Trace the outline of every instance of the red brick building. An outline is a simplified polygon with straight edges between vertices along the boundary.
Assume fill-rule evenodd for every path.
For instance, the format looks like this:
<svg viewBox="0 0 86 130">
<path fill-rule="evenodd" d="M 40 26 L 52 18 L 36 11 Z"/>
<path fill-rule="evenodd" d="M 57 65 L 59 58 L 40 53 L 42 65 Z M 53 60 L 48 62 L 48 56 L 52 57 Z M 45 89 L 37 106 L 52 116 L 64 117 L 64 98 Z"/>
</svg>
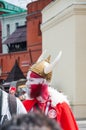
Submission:
<svg viewBox="0 0 86 130">
<path fill-rule="evenodd" d="M 0 24 L 0 53 L 2 53 L 2 37 L 1 39 L 2 35 L 2 31 L 1 26 L 1 21 Z"/>
<path fill-rule="evenodd" d="M 41 20 L 42 22 L 42 17 L 41 10 L 53 0 L 39 0 L 28 4 L 27 7 L 27 19 L 26 36 L 26 41 L 27 47 L 26 51 L 17 52 L 6 54 L 0 54 L 0 65 L 2 69 L 1 79 L 2 77 L 2 79 L 6 79 L 7 76 L 11 70 L 15 62 L 15 60 L 17 60 L 19 65 L 25 76 L 26 76 L 26 74 L 30 65 L 34 63 L 37 59 L 41 53 L 42 51 L 42 36 L 40 28 Z"/>
</svg>

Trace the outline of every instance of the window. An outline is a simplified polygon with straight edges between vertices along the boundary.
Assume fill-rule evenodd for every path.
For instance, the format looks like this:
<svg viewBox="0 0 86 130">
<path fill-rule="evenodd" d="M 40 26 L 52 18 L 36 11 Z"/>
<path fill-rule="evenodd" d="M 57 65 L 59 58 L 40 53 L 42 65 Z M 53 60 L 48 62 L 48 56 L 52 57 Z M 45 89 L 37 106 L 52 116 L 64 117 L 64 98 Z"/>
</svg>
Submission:
<svg viewBox="0 0 86 130">
<path fill-rule="evenodd" d="M 27 25 L 27 21 L 25 21 L 25 25 Z"/>
<path fill-rule="evenodd" d="M 0 39 L 2 35 L 2 31 L 0 29 Z"/>
<path fill-rule="evenodd" d="M 5 8 L 3 3 L 0 3 L 0 8 Z"/>
<path fill-rule="evenodd" d="M 27 49 L 26 46 L 26 42 L 20 42 L 22 43 L 17 43 L 8 45 L 9 51 L 9 53 L 14 52 L 25 51 Z"/>
<path fill-rule="evenodd" d="M 39 21 L 38 26 L 38 35 L 41 36 L 41 31 L 40 27 L 41 23 Z"/>
<path fill-rule="evenodd" d="M 7 38 L 10 34 L 10 24 L 7 24 Z"/>
<path fill-rule="evenodd" d="M 15 22 L 16 30 L 19 25 L 18 21 L 16 24 Z"/>
</svg>

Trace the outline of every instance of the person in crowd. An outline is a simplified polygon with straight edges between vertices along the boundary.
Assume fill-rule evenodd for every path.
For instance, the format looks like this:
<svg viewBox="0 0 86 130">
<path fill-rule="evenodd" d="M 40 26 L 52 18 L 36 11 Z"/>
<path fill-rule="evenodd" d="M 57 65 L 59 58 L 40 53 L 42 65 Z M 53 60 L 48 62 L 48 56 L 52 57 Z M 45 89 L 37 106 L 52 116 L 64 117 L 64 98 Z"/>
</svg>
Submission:
<svg viewBox="0 0 86 130">
<path fill-rule="evenodd" d="M 28 72 L 27 75 L 27 81 L 26 83 L 28 90 L 29 99 L 24 101 L 23 102 L 24 105 L 27 111 L 27 112 L 31 112 L 31 111 L 35 112 L 39 110 L 38 109 L 41 111 L 50 118 L 54 119 L 59 123 L 63 130 L 78 130 L 78 127 L 74 116 L 70 106 L 67 98 L 63 93 L 59 92 L 55 89 L 50 86 L 50 84 L 52 76 L 52 72 L 59 60 L 61 56 L 62 52 L 60 51 L 58 55 L 52 63 L 50 63 L 50 55 L 49 57 L 45 59 L 43 58 L 44 54 L 40 56 L 40 57 L 35 64 L 34 64 L 30 67 Z"/>
<path fill-rule="evenodd" d="M 27 90 L 26 83 L 26 79 L 21 79 L 17 81 L 16 88 L 17 88 L 16 93 L 17 97 L 22 101 L 25 101 L 23 100 L 28 99 Z"/>
<path fill-rule="evenodd" d="M 18 98 L 22 101 L 26 100 L 28 97 L 27 92 L 26 85 L 21 85 L 17 87 L 19 88 L 18 89 L 17 94 Z"/>
<path fill-rule="evenodd" d="M 7 122 L 3 125 L 2 125 L 0 130 L 61 130 L 60 126 L 53 120 L 50 119 L 43 114 L 41 113 L 42 114 L 36 113 L 27 113 L 29 114 L 25 114 L 17 115 L 13 116 L 11 120 Z"/>
<path fill-rule="evenodd" d="M 11 119 L 12 115 L 15 114 L 27 113 L 27 112 L 24 106 L 20 100 L 16 97 L 10 94 L 9 94 L 3 90 L 1 88 L 0 90 L 0 124 L 2 124 L 6 121 Z"/>
<path fill-rule="evenodd" d="M 9 94 L 11 94 L 15 96 L 16 94 L 16 87 L 15 86 L 11 86 L 9 89 Z"/>
</svg>

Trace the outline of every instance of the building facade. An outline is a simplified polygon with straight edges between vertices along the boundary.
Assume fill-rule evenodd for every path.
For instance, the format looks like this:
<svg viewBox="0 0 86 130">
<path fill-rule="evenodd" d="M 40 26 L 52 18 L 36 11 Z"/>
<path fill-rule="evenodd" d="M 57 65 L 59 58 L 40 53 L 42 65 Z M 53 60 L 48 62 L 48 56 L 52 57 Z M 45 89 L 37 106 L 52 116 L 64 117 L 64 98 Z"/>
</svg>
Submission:
<svg viewBox="0 0 86 130">
<path fill-rule="evenodd" d="M 2 53 L 2 33 L 1 22 L 0 23 L 0 53 Z"/>
<path fill-rule="evenodd" d="M 62 50 L 63 53 L 60 61 L 54 71 L 52 85 L 58 89 L 60 91 L 64 92 L 68 97 L 74 113 L 77 119 L 78 118 L 86 118 L 86 98 L 85 94 L 86 90 L 86 68 L 85 70 L 86 62 L 86 35 L 85 37 L 86 31 L 86 0 L 61 0 L 55 0 L 55 1 L 51 3 L 46 7 L 42 10 L 42 25 L 41 25 L 43 44 L 43 50 L 47 49 L 48 50 L 52 50 L 48 52 L 52 55 L 52 60 L 54 59 L 60 50 Z"/>
<path fill-rule="evenodd" d="M 3 42 L 16 30 L 18 26 L 21 26 L 26 24 L 26 19 L 27 11 L 24 9 L 17 6 L 11 4 L 5 1 L 1 0 L 0 1 L 0 10 L 1 14 L 0 12 L 0 18 L 2 30 L 2 53 L 8 53 L 8 47 L 5 45 L 3 45 Z"/>
<path fill-rule="evenodd" d="M 18 26 L 22 26 L 26 24 L 26 17 L 27 13 L 25 10 L 25 12 L 13 14 L 9 15 L 10 14 L 4 15 L 3 14 L 0 18 L 1 23 L 2 27 L 2 53 L 8 53 L 8 49 L 7 45 L 3 44 L 4 41 L 16 30 Z"/>
<path fill-rule="evenodd" d="M 19 66 L 23 72 L 24 75 L 26 76 L 28 69 L 30 66 L 32 64 L 37 60 L 40 55 L 42 51 L 42 36 L 40 28 L 40 26 L 42 19 L 41 10 L 52 1 L 50 0 L 42 0 L 38 1 L 35 1 L 31 3 L 30 2 L 27 6 L 27 15 L 25 12 L 25 15 L 20 14 L 17 13 L 15 16 L 14 13 L 11 17 L 11 15 L 8 16 L 7 14 L 5 21 L 4 21 L 3 25 L 2 25 L 5 31 L 3 33 L 3 42 L 6 37 L 7 39 L 7 34 L 9 31 L 7 31 L 7 27 L 8 29 L 9 30 L 9 25 L 8 27 L 9 23 L 10 23 L 10 24 L 13 29 L 13 30 L 11 30 L 12 32 L 15 29 L 18 24 L 18 21 L 20 21 L 21 25 L 25 23 L 26 23 L 26 41 L 27 47 L 25 51 L 14 52 L 8 53 L 8 51 L 6 47 L 7 47 L 7 43 L 6 45 L 3 45 L 3 50 L 4 54 L 0 54 L 0 64 L 2 71 L 1 69 L 2 75 L 1 73 L 1 78 L 5 80 L 9 73 L 15 62 L 15 60 L 17 60 L 19 65 Z M 21 20 L 22 16 L 24 18 L 26 17 L 27 18 L 22 21 Z M 5 23 L 6 26 L 4 26 L 4 24 Z M 3 22 L 3 19 L 2 20 Z"/>
</svg>

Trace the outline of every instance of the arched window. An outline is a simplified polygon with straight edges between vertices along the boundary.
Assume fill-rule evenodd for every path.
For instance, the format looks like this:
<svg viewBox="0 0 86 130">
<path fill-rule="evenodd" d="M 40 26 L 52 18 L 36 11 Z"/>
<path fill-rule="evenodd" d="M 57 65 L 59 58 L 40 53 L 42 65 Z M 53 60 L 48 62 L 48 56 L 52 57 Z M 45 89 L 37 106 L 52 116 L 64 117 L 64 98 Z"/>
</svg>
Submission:
<svg viewBox="0 0 86 130">
<path fill-rule="evenodd" d="M 0 2 L 0 8 L 5 8 L 3 3 Z"/>
<path fill-rule="evenodd" d="M 41 22 L 39 22 L 38 25 L 38 35 L 41 36 L 41 29 L 40 28 Z"/>
</svg>

